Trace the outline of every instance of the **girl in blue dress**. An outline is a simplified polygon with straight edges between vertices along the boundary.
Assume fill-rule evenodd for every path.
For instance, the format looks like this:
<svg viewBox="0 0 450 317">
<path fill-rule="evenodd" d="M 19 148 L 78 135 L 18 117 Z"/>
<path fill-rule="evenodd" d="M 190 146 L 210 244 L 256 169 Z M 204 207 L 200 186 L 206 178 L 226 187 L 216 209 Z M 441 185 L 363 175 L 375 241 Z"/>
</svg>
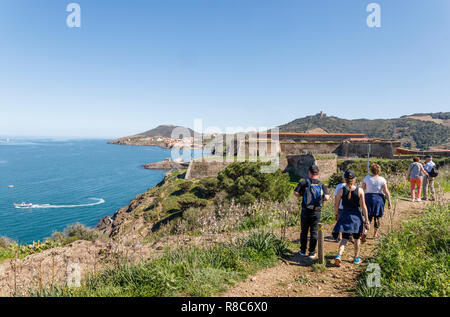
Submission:
<svg viewBox="0 0 450 317">
<path fill-rule="evenodd" d="M 365 202 L 365 198 L 363 189 L 359 188 L 355 185 L 356 181 L 356 174 L 351 170 L 347 170 L 344 175 L 346 185 L 338 191 L 335 201 L 335 215 L 337 222 L 336 227 L 336 231 L 342 233 L 342 239 L 340 243 L 337 257 L 335 259 L 335 265 L 339 267 L 343 261 L 341 257 L 343 253 L 348 240 L 353 236 L 354 242 L 354 258 L 353 263 L 360 264 L 361 260 L 359 256 L 360 246 L 360 238 L 365 227 L 368 231 L 370 228 L 370 224 L 368 220 L 368 212 Z M 339 214 L 339 206 L 342 201 L 343 210 Z"/>
</svg>

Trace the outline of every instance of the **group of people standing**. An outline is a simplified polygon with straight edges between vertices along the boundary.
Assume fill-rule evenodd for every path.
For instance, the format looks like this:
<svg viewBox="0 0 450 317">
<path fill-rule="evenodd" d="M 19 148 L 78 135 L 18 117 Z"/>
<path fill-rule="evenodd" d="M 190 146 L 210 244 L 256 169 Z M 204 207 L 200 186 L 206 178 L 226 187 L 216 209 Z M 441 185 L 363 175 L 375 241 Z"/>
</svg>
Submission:
<svg viewBox="0 0 450 317">
<path fill-rule="evenodd" d="M 358 264 L 362 262 L 359 256 L 360 246 L 365 241 L 372 222 L 374 226 L 374 238 L 379 238 L 379 230 L 386 203 L 388 208 L 392 208 L 391 196 L 386 179 L 381 176 L 381 166 L 373 163 L 370 167 L 370 174 L 363 179 L 361 187 L 357 186 L 355 171 L 347 170 L 342 176 L 342 183 L 336 186 L 334 211 L 336 222 L 333 232 L 333 237 L 339 244 L 338 253 L 335 259 L 335 265 L 339 267 L 342 262 L 342 256 L 348 241 L 354 242 L 354 254 L 353 263 Z M 328 193 L 327 186 L 319 181 L 319 168 L 315 165 L 309 168 L 309 178 L 300 182 L 294 192 L 295 196 L 302 197 L 300 246 L 299 254 L 306 257 L 308 234 L 310 232 L 309 258 L 315 259 L 318 233 L 318 224 L 320 220 L 322 204 L 330 198 Z M 433 162 L 431 156 L 427 156 L 425 165 L 421 165 L 419 157 L 414 157 L 413 162 L 409 167 L 407 176 L 411 184 L 411 201 L 420 201 L 427 198 L 427 190 L 431 192 L 431 200 L 435 200 L 434 179 L 437 175 L 436 166 Z M 422 186 L 424 195 L 421 200 Z M 414 192 L 417 186 L 417 197 Z"/>
<path fill-rule="evenodd" d="M 419 157 L 414 157 L 413 160 L 409 167 L 407 177 L 410 181 L 411 187 L 411 198 L 413 202 L 417 201 L 418 202 L 428 199 L 428 189 L 430 192 L 430 200 L 435 200 L 434 178 L 437 176 L 436 165 L 432 160 L 432 155 L 427 155 L 425 159 L 425 163 L 422 164 Z M 421 199 L 421 193 L 423 190 L 423 196 Z M 416 194 L 415 191 L 416 187 L 417 189 Z"/>
</svg>

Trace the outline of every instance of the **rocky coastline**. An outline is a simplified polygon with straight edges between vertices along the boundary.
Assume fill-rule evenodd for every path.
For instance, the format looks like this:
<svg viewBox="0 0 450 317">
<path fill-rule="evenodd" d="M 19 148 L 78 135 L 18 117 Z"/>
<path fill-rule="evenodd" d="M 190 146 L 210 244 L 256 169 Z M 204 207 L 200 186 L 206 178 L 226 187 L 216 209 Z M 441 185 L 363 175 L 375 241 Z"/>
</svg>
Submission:
<svg viewBox="0 0 450 317">
<path fill-rule="evenodd" d="M 144 165 L 145 170 L 146 169 L 155 170 L 176 170 L 187 169 L 190 163 L 186 162 L 180 162 L 174 161 L 169 158 L 168 158 L 163 161 L 152 163 L 151 163 Z"/>
</svg>

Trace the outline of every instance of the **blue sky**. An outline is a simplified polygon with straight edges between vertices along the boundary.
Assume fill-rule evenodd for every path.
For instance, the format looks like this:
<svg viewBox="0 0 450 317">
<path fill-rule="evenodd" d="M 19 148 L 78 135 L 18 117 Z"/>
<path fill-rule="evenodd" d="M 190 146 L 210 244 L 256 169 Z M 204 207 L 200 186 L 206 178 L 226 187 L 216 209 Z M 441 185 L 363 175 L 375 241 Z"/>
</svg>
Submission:
<svg viewBox="0 0 450 317">
<path fill-rule="evenodd" d="M 192 126 L 194 118 L 202 118 L 205 126 L 273 127 L 322 110 L 328 114 L 348 118 L 390 118 L 412 113 L 448 111 L 450 106 L 450 0 L 402 0 L 376 1 L 382 8 L 382 28 L 368 28 L 366 6 L 373 1 L 301 0 L 80 0 L 76 1 L 56 0 L 1 0 L 0 8 L 0 136 L 33 136 L 116 137 L 134 134 L 164 123 Z M 82 12 L 82 28 L 72 30 L 66 26 L 66 6 L 71 2 L 79 2 Z"/>
</svg>

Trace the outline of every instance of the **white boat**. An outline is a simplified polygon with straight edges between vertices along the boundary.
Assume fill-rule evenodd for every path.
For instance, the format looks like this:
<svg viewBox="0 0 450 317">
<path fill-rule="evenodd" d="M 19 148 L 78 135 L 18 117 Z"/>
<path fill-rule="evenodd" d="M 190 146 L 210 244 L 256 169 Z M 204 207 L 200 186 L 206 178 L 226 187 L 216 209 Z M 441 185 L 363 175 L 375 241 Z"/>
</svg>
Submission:
<svg viewBox="0 0 450 317">
<path fill-rule="evenodd" d="M 20 209 L 27 209 L 32 208 L 33 204 L 32 203 L 28 203 L 28 204 L 23 202 L 20 204 L 16 204 L 14 203 L 15 208 Z"/>
</svg>

